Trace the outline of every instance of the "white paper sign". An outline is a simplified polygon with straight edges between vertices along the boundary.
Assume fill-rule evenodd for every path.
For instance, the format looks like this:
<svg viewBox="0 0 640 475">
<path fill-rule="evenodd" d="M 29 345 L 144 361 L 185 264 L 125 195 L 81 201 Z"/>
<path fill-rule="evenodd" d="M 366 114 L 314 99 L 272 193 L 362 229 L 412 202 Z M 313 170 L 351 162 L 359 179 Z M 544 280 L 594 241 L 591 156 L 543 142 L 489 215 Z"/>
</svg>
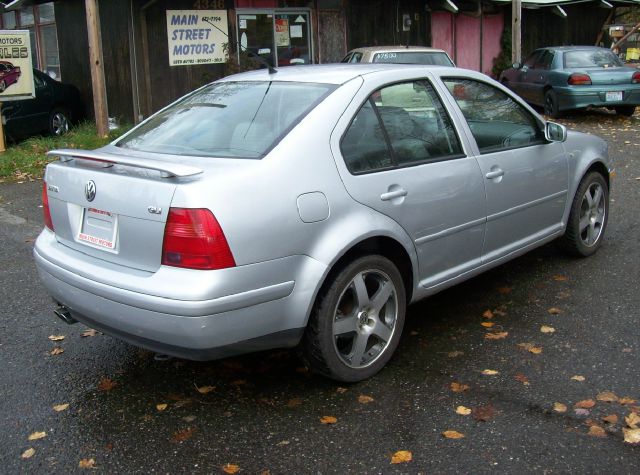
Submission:
<svg viewBox="0 0 640 475">
<path fill-rule="evenodd" d="M 206 64 L 222 63 L 228 60 L 222 45 L 229 42 L 227 16 L 227 10 L 166 10 L 169 60 L 170 66 L 186 66 Z"/>
<path fill-rule="evenodd" d="M 290 30 L 290 34 L 291 38 L 302 38 L 303 34 L 302 25 L 291 25 Z"/>
<path fill-rule="evenodd" d="M 21 100 L 34 98 L 35 94 L 29 32 L 28 30 L 0 30 L 0 102 L 4 102 L 14 100 Z"/>
</svg>

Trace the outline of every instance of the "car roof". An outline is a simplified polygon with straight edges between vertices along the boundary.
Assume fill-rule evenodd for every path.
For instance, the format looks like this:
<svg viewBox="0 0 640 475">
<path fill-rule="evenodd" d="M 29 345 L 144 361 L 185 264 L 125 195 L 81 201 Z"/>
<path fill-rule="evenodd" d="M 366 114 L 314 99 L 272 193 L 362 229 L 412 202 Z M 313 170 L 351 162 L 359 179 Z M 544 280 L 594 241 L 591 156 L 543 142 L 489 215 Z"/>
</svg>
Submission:
<svg viewBox="0 0 640 475">
<path fill-rule="evenodd" d="M 350 51 L 351 52 L 393 52 L 415 51 L 420 52 L 445 52 L 444 50 L 437 48 L 428 47 L 422 46 L 404 46 L 400 45 L 398 46 L 380 46 L 364 47 L 356 48 Z"/>
<path fill-rule="evenodd" d="M 608 48 L 604 48 L 596 46 L 580 45 L 574 46 L 552 46 L 537 48 L 537 50 L 547 49 L 548 50 L 564 51 L 585 50 L 609 50 Z"/>
<path fill-rule="evenodd" d="M 456 75 L 461 71 L 476 74 L 474 72 L 452 67 L 442 66 L 407 64 L 365 63 L 351 64 L 338 63 L 334 64 L 289 66 L 277 68 L 277 73 L 270 74 L 267 68 L 237 74 L 223 78 L 219 82 L 232 81 L 258 81 L 307 82 L 331 84 L 343 84 L 359 76 L 384 71 L 394 70 L 421 69 L 455 71 Z"/>
</svg>

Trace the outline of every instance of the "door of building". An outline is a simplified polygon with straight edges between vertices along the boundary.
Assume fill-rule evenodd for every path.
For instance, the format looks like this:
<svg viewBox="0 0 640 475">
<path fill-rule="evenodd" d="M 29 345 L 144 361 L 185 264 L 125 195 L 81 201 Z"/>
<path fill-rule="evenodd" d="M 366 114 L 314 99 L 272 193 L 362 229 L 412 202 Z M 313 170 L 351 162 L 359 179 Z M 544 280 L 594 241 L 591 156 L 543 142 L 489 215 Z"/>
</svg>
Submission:
<svg viewBox="0 0 640 475">
<path fill-rule="evenodd" d="M 263 58 L 274 66 L 286 66 L 298 64 L 309 64 L 313 62 L 313 54 L 311 36 L 310 12 L 302 10 L 276 10 L 238 11 L 237 19 L 238 23 L 239 51 L 246 51 Z"/>
</svg>

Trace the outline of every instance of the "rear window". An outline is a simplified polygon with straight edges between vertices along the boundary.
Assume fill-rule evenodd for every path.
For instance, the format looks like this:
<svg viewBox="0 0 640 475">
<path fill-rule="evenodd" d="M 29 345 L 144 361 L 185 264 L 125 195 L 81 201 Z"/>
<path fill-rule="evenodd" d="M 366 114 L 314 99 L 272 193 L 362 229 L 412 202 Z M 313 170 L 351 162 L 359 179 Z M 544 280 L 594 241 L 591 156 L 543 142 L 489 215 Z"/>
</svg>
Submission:
<svg viewBox="0 0 640 475">
<path fill-rule="evenodd" d="M 446 53 L 440 52 L 416 52 L 409 51 L 405 52 L 384 52 L 376 53 L 373 58 L 373 63 L 414 64 L 448 66 L 454 66 L 454 65 Z"/>
<path fill-rule="evenodd" d="M 620 60 L 615 54 L 608 50 L 600 49 L 595 49 L 593 50 L 584 50 L 568 51 L 564 53 L 564 64 L 565 68 L 577 68 L 600 67 L 604 68 L 609 67 L 619 67 L 624 66 Z"/>
<path fill-rule="evenodd" d="M 149 152 L 196 156 L 211 156 L 227 158 L 261 158 L 296 124 L 317 104 L 337 86 L 326 84 L 262 81 L 250 82 L 228 82 L 214 83 L 187 96 L 167 109 L 155 115 L 147 122 L 134 129 L 115 145 L 120 147 Z"/>
</svg>

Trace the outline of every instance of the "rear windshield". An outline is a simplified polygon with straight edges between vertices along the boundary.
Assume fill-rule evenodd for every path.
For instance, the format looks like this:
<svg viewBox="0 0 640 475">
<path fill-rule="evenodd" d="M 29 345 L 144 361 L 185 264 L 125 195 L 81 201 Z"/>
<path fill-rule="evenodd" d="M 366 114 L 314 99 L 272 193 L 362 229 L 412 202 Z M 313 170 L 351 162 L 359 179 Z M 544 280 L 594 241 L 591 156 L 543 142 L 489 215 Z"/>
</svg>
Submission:
<svg viewBox="0 0 640 475">
<path fill-rule="evenodd" d="M 376 53 L 373 59 L 372 63 L 385 63 L 408 64 L 437 65 L 442 66 L 454 66 L 447 54 L 442 52 L 409 52 L 384 52 Z"/>
<path fill-rule="evenodd" d="M 564 64 L 565 68 L 579 68 L 600 67 L 604 68 L 609 67 L 619 67 L 623 65 L 619 58 L 611 51 L 598 49 L 596 50 L 583 50 L 569 51 L 564 53 Z"/>
<path fill-rule="evenodd" d="M 262 158 L 283 135 L 337 86 L 325 84 L 265 81 L 261 82 L 227 82 L 215 83 L 193 93 L 167 109 L 155 115 L 149 121 L 134 129 L 115 145 L 120 147 L 149 152 L 197 156 L 211 156 L 229 158 Z"/>
</svg>

